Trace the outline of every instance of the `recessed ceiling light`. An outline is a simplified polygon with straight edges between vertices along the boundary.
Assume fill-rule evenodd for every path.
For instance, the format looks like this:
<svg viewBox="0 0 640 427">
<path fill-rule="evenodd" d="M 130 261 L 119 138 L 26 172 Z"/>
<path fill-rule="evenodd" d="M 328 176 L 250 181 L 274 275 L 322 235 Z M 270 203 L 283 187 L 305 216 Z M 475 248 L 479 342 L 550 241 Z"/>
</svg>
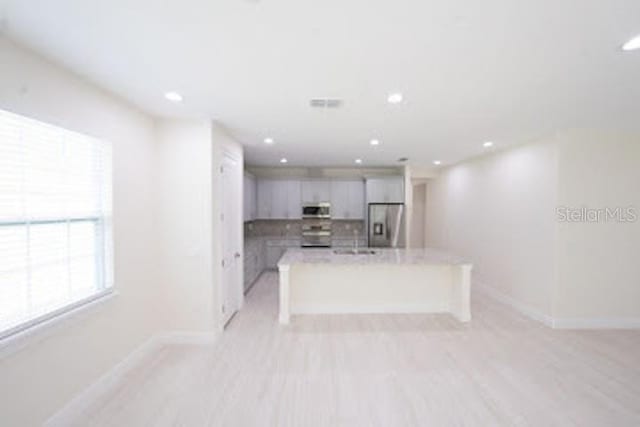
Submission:
<svg viewBox="0 0 640 427">
<path fill-rule="evenodd" d="M 490 141 L 488 141 L 483 143 L 483 147 L 488 148 L 493 147 L 494 143 Z"/>
<path fill-rule="evenodd" d="M 280 163 L 284 164 L 288 162 L 289 161 L 285 158 L 281 158 L 280 161 Z"/>
<path fill-rule="evenodd" d="M 362 163 L 362 159 L 358 159 L 360 158 L 356 159 L 355 158 L 355 162 L 356 164 L 360 164 Z"/>
<path fill-rule="evenodd" d="M 167 100 L 174 102 L 182 102 L 183 98 L 181 94 L 177 92 L 173 91 L 169 91 L 171 92 L 166 92 L 164 95 Z"/>
<path fill-rule="evenodd" d="M 370 142 L 370 145 L 375 146 L 379 145 L 380 143 L 380 141 L 376 139 L 372 139 Z"/>
<path fill-rule="evenodd" d="M 272 144 L 274 143 L 274 139 L 270 137 L 268 137 L 264 139 L 264 143 L 267 144 Z"/>
<path fill-rule="evenodd" d="M 440 160 L 436 160 L 432 162 L 434 163 L 432 164 L 437 165 L 441 165 L 441 161 Z"/>
<path fill-rule="evenodd" d="M 640 35 L 637 36 L 631 39 L 622 46 L 623 51 L 630 51 L 640 49 Z"/>
<path fill-rule="evenodd" d="M 392 104 L 397 104 L 402 102 L 403 98 L 403 97 L 402 93 L 393 93 L 388 95 L 388 102 Z"/>
</svg>

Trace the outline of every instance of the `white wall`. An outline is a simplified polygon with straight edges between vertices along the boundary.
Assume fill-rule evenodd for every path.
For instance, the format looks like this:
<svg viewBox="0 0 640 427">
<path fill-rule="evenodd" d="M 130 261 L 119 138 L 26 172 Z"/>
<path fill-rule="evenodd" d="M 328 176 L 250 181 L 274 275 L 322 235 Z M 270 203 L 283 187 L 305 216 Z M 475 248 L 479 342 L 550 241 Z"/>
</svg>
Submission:
<svg viewBox="0 0 640 427">
<path fill-rule="evenodd" d="M 25 426 L 39 425 L 152 336 L 164 332 L 212 332 L 220 329 L 219 306 L 221 239 L 220 209 L 221 181 L 216 173 L 221 164 L 223 152 L 227 151 L 243 164 L 242 148 L 220 125 L 209 120 L 155 120 L 67 71 L 4 39 L 0 39 L 0 108 L 110 141 L 113 145 L 114 243 L 115 287 L 119 296 L 21 342 L 21 349 L 5 349 L 0 355 L 0 424 Z M 242 242 L 242 221 L 236 234 Z M 236 202 L 241 213 L 242 194 Z M 242 170 L 237 178 L 242 182 Z"/>
<path fill-rule="evenodd" d="M 554 308 L 555 315 L 564 326 L 591 326 L 624 325 L 640 327 L 640 220 L 632 223 L 607 222 L 593 223 L 559 223 L 558 246 L 558 285 Z M 559 159 L 560 163 L 558 205 L 579 208 L 583 206 L 594 209 L 634 206 L 640 214 L 640 136 L 623 134 L 615 132 L 571 132 L 566 135 L 559 146 Z"/>
<path fill-rule="evenodd" d="M 640 136 L 608 131 L 566 131 L 546 140 L 489 155 L 445 169 L 439 177 L 429 182 L 427 200 L 427 245 L 445 248 L 470 257 L 474 264 L 474 277 L 507 298 L 529 314 L 557 327 L 579 328 L 640 327 L 640 220 L 628 223 L 612 221 L 590 222 L 563 222 L 558 220 L 556 207 L 607 209 L 635 207 L 636 214 L 640 214 Z"/>
<path fill-rule="evenodd" d="M 163 120 L 157 124 L 158 164 L 156 179 L 158 195 L 158 213 L 160 261 L 158 266 L 163 293 L 163 328 L 172 331 L 188 330 L 193 331 L 213 330 L 216 325 L 213 314 L 214 292 L 212 257 L 213 242 L 212 220 L 213 194 L 211 124 L 209 120 Z"/>
<path fill-rule="evenodd" d="M 426 245 L 447 249 L 470 258 L 474 265 L 473 276 L 502 294 L 517 301 L 521 305 L 545 316 L 551 315 L 551 297 L 555 276 L 556 261 L 554 252 L 556 233 L 555 210 L 558 173 L 555 141 L 551 140 L 522 146 L 480 158 L 444 169 L 439 177 L 428 183 Z"/>
<path fill-rule="evenodd" d="M 171 331 L 212 332 L 220 330 L 220 296 L 222 247 L 220 218 L 222 191 L 220 174 L 223 152 L 229 152 L 241 165 L 243 161 L 242 146 L 230 137 L 221 126 L 206 119 L 198 120 L 166 120 L 158 122 L 158 170 L 156 179 L 158 192 L 158 222 L 161 238 L 159 267 L 163 292 L 163 329 Z M 236 238 L 242 243 L 242 220 L 236 230 Z M 238 212 L 242 212 L 242 193 L 234 200 L 238 205 Z M 242 183 L 242 170 L 239 168 L 237 179 Z M 238 283 L 243 284 L 241 276 Z"/>
<path fill-rule="evenodd" d="M 132 107 L 89 84 L 74 75 L 7 41 L 0 37 L 0 108 L 110 141 L 113 145 L 113 167 L 115 286 L 120 295 L 76 318 L 60 324 L 38 338 L 28 339 L 27 346 L 12 354 L 0 356 L 0 424 L 10 426 L 25 426 L 38 425 L 70 399 L 118 362 L 156 331 L 155 316 L 159 301 L 156 297 L 156 239 L 153 202 L 155 145 L 152 120 Z"/>
</svg>

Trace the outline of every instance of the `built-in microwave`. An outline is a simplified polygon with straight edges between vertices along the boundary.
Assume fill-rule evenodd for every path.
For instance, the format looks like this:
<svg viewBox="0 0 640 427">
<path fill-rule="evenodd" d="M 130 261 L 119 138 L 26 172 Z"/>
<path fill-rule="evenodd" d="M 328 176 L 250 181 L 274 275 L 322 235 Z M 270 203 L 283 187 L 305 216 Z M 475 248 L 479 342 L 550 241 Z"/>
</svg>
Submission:
<svg viewBox="0 0 640 427">
<path fill-rule="evenodd" d="M 326 202 L 321 202 L 319 203 L 307 203 L 303 204 L 302 209 L 302 218 L 314 218 L 331 219 L 330 207 L 330 203 Z"/>
</svg>

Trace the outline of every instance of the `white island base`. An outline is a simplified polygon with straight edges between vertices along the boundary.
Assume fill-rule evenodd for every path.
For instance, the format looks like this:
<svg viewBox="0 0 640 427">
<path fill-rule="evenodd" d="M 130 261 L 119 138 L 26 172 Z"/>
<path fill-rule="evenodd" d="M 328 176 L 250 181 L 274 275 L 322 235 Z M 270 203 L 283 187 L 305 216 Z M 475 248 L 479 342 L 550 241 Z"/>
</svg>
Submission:
<svg viewBox="0 0 640 427">
<path fill-rule="evenodd" d="M 470 282 L 472 265 L 454 256 L 430 249 L 375 249 L 374 255 L 337 255 L 330 249 L 294 249 L 287 251 L 279 263 L 280 310 L 279 321 L 284 324 L 289 323 L 291 315 L 300 314 L 389 313 L 449 313 L 462 322 L 470 321 Z"/>
</svg>

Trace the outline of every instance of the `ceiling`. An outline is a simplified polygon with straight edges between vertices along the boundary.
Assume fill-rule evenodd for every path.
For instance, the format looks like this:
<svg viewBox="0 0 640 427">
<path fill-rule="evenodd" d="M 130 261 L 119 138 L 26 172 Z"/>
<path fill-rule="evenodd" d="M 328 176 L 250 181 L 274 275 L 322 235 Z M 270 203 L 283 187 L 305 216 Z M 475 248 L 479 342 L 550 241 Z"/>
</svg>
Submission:
<svg viewBox="0 0 640 427">
<path fill-rule="evenodd" d="M 591 126 L 634 128 L 640 123 L 640 52 L 621 52 L 620 45 L 640 32 L 640 2 L 636 0 L 348 0 L 170 0 L 112 0 L 0 1 L 0 11 L 7 35 L 153 114 L 170 117 L 208 117 L 220 121 L 246 148 L 247 163 L 266 166 L 278 164 L 280 157 L 287 157 L 291 166 L 348 166 L 361 157 L 363 166 L 395 165 L 399 157 L 410 157 L 410 164 L 452 163 L 483 153 L 482 142 L 492 140 L 498 148 L 526 142 L 562 129 Z M 331 97 L 343 99 L 343 108 L 327 110 L 309 108 L 310 98 Z M 180 91 L 185 100 L 177 105 L 164 99 L 163 93 L 170 90 Z M 389 92 L 403 92 L 404 102 L 395 106 L 387 103 Z M 276 139 L 271 147 L 262 142 L 266 136 Z M 368 144 L 373 137 L 382 142 L 377 148 Z"/>
</svg>

